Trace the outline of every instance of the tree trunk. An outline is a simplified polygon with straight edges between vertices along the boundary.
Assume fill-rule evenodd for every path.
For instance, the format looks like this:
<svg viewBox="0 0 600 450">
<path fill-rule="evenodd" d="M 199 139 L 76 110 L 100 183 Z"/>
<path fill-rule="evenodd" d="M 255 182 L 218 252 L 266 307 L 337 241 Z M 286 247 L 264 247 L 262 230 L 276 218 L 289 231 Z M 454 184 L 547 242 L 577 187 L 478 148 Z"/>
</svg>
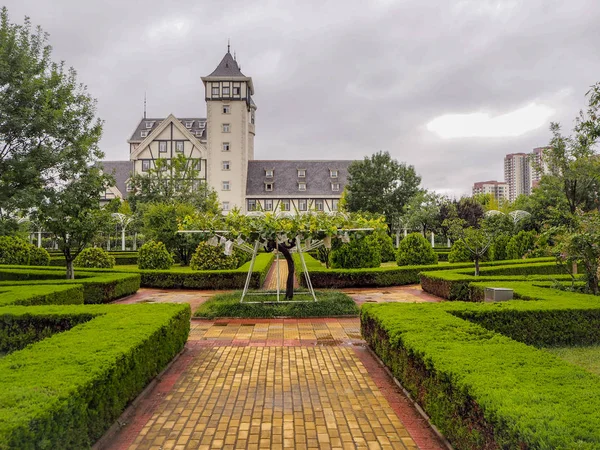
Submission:
<svg viewBox="0 0 600 450">
<path fill-rule="evenodd" d="M 75 277 L 74 272 L 73 259 L 71 258 L 67 258 L 69 259 L 66 259 L 67 266 L 66 275 L 66 279 L 74 279 Z"/>
<path fill-rule="evenodd" d="M 294 292 L 294 280 L 295 268 L 293 259 L 288 248 L 281 244 L 277 244 L 277 250 L 282 253 L 286 260 L 288 268 L 288 274 L 286 282 L 286 289 L 285 298 L 292 301 Z"/>
<path fill-rule="evenodd" d="M 479 276 L 479 257 L 477 254 L 474 259 L 475 263 L 475 276 Z"/>
</svg>

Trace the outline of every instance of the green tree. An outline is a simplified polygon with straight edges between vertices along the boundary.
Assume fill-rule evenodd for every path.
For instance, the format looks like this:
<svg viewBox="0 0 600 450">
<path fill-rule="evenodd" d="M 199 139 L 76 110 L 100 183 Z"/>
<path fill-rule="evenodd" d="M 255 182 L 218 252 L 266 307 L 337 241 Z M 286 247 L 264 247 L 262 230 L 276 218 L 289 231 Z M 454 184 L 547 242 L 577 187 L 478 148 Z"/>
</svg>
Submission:
<svg viewBox="0 0 600 450">
<path fill-rule="evenodd" d="M 217 194 L 203 181 L 199 179 L 199 171 L 194 167 L 198 160 L 180 155 L 171 159 L 159 158 L 154 161 L 155 166 L 147 172 L 132 175 L 130 183 L 131 192 L 129 198 L 132 209 L 136 210 L 140 204 L 159 203 L 190 204 L 201 211 L 215 214 L 220 212 L 220 208 Z"/>
<path fill-rule="evenodd" d="M 484 213 L 485 211 L 483 206 L 477 199 L 470 197 L 463 197 L 456 203 L 456 207 L 457 213 L 458 218 L 464 220 L 468 226 L 473 227 L 478 227 L 481 221 L 484 217 Z"/>
<path fill-rule="evenodd" d="M 43 192 L 43 199 L 36 214 L 38 219 L 45 230 L 50 232 L 56 237 L 58 245 L 64 256 L 67 264 L 67 279 L 74 279 L 73 259 L 93 240 L 94 236 L 110 222 L 110 213 L 99 206 L 99 197 L 114 180 L 108 175 L 104 174 L 96 167 L 91 166 L 77 174 L 63 174 L 64 177 L 71 176 L 72 178 L 65 182 L 54 186 L 47 186 Z"/>
<path fill-rule="evenodd" d="M 431 245 L 420 233 L 412 233 L 408 235 L 401 241 L 397 251 L 397 263 L 399 266 L 410 265 L 419 265 L 436 264 L 438 261 L 438 257 L 431 246 Z"/>
<path fill-rule="evenodd" d="M 39 202 L 39 197 L 45 186 L 57 182 L 60 174 L 83 172 L 89 162 L 102 156 L 97 145 L 102 129 L 101 121 L 96 118 L 96 103 L 78 81 L 74 69 L 65 67 L 64 63 L 56 63 L 51 60 L 52 50 L 48 42 L 48 36 L 40 27 L 33 29 L 28 17 L 22 25 L 10 23 L 7 9 L 3 8 L 0 14 L 0 112 L 0 209 L 11 210 L 18 207 L 26 207 Z"/>
<path fill-rule="evenodd" d="M 403 216 L 402 223 L 412 230 L 420 230 L 425 238 L 428 231 L 436 231 L 439 226 L 441 199 L 439 195 L 434 192 L 426 191 L 422 191 L 414 195 L 406 206 Z"/>
<path fill-rule="evenodd" d="M 383 214 L 386 218 L 388 226 L 391 230 L 393 224 L 398 221 L 405 207 L 414 195 L 418 194 L 421 177 L 417 175 L 414 167 L 393 159 L 388 152 L 378 152 L 369 157 L 365 157 L 363 161 L 355 161 L 349 167 L 346 201 L 346 206 L 349 212 L 366 212 Z"/>
<path fill-rule="evenodd" d="M 146 205 L 143 212 L 144 232 L 148 239 L 163 243 L 168 251 L 175 253 L 181 264 L 185 266 L 189 265 L 190 260 L 200 241 L 200 236 L 194 234 L 178 233 L 181 224 L 185 217 L 192 216 L 197 212 L 194 206 L 186 203 L 155 203 Z"/>
</svg>

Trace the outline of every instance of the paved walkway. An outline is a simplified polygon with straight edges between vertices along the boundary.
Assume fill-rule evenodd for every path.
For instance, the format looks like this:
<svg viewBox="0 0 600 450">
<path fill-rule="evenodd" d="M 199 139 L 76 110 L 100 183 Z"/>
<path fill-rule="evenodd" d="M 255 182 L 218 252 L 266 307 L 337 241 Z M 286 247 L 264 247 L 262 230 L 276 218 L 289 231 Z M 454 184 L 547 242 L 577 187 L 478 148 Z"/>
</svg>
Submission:
<svg viewBox="0 0 600 450">
<path fill-rule="evenodd" d="M 211 321 L 192 320 L 190 336 L 184 351 L 155 385 L 141 396 L 123 428 L 99 447 L 105 449 L 300 449 L 440 449 L 444 448 L 428 426 L 370 353 L 361 338 L 359 320 L 354 318 L 337 319 L 295 319 Z M 123 302 L 188 301 L 195 307 L 214 293 L 203 291 L 157 291 L 145 289 Z M 398 301 L 429 301 L 419 295 L 400 291 Z M 368 294 L 357 290 L 358 299 Z M 377 295 L 369 294 L 372 301 L 378 301 Z"/>
<path fill-rule="evenodd" d="M 286 282 L 287 278 L 289 272 L 287 262 L 283 256 L 284 255 L 280 255 L 279 261 L 275 260 L 271 266 L 264 283 L 262 289 L 267 290 L 277 290 L 277 272 L 279 272 L 280 288 L 283 291 L 285 291 Z M 299 287 L 298 277 L 294 276 L 294 287 L 297 288 Z"/>
</svg>

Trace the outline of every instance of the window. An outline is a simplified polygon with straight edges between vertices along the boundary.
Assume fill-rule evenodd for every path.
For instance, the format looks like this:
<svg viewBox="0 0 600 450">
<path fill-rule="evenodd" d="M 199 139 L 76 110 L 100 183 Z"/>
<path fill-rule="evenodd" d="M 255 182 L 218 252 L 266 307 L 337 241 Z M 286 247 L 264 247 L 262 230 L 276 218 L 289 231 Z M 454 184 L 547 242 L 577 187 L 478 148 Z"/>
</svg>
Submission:
<svg viewBox="0 0 600 450">
<path fill-rule="evenodd" d="M 199 121 L 199 123 L 198 124 L 200 128 L 205 128 L 206 124 L 206 122 L 204 121 Z"/>
<path fill-rule="evenodd" d="M 264 200 L 264 210 L 267 211 L 272 211 L 273 209 L 273 200 L 271 199 L 268 199 Z"/>
<path fill-rule="evenodd" d="M 222 88 L 222 95 L 225 96 L 229 96 L 230 94 L 230 89 L 231 88 L 223 86 L 225 87 Z"/>
<path fill-rule="evenodd" d="M 200 171 L 201 169 L 201 159 L 195 159 L 193 165 L 193 170 Z"/>
<path fill-rule="evenodd" d="M 222 124 L 222 132 L 227 133 L 231 132 L 230 131 L 230 124 L 226 123 L 227 124 Z"/>
<path fill-rule="evenodd" d="M 224 142 L 222 145 L 222 151 L 230 151 L 230 143 L 228 142 Z"/>
<path fill-rule="evenodd" d="M 199 138 L 201 138 L 203 134 L 203 131 L 202 130 L 199 130 L 195 131 L 195 136 Z"/>
<path fill-rule="evenodd" d="M 330 169 L 330 177 L 333 178 L 337 178 L 338 176 L 338 170 L 336 169 Z"/>
<path fill-rule="evenodd" d="M 273 183 L 265 183 L 265 191 L 273 191 Z"/>
<path fill-rule="evenodd" d="M 251 112 L 251 116 L 250 120 L 251 124 L 254 124 L 255 122 L 255 115 L 254 111 Z"/>
<path fill-rule="evenodd" d="M 331 183 L 331 185 L 332 191 L 336 192 L 340 190 L 340 186 L 339 183 Z"/>
<path fill-rule="evenodd" d="M 306 183 L 304 182 L 299 182 L 298 185 L 298 190 L 301 191 L 306 191 Z"/>
<path fill-rule="evenodd" d="M 230 189 L 230 182 L 228 181 L 223 181 L 222 184 L 222 190 L 225 191 L 229 191 Z"/>
<path fill-rule="evenodd" d="M 150 160 L 142 160 L 142 171 L 145 172 L 149 171 L 150 169 Z"/>
<path fill-rule="evenodd" d="M 230 105 L 223 105 L 223 106 L 222 110 L 223 114 L 230 114 Z"/>
<path fill-rule="evenodd" d="M 219 87 L 217 86 L 213 86 L 212 89 L 212 94 L 213 98 L 215 96 L 219 96 Z"/>
<path fill-rule="evenodd" d="M 268 178 L 273 178 L 274 174 L 274 170 L 272 169 L 265 169 L 265 176 Z"/>
<path fill-rule="evenodd" d="M 149 121 L 145 122 L 145 125 L 146 129 L 151 129 L 153 127 L 154 123 L 153 121 Z"/>
<path fill-rule="evenodd" d="M 248 199 L 248 208 L 247 206 L 248 211 L 256 211 L 257 207 L 256 200 L 254 199 Z"/>
<path fill-rule="evenodd" d="M 299 199 L 298 202 L 298 210 L 301 211 L 307 211 L 307 200 L 305 199 Z"/>
<path fill-rule="evenodd" d="M 222 202 L 222 207 L 223 211 L 229 211 L 230 209 L 230 203 L 228 202 Z"/>
<path fill-rule="evenodd" d="M 339 200 L 335 199 L 333 200 L 332 201 L 332 211 L 337 211 L 338 209 Z"/>
<path fill-rule="evenodd" d="M 192 128 L 193 124 L 193 121 L 188 121 L 186 122 L 185 123 L 185 127 L 189 129 Z"/>
<path fill-rule="evenodd" d="M 230 170 L 230 161 L 222 161 L 222 170 Z"/>
<path fill-rule="evenodd" d="M 315 210 L 318 211 L 323 211 L 324 209 L 324 203 L 322 199 L 319 199 L 315 200 Z"/>
<path fill-rule="evenodd" d="M 148 131 L 144 130 L 143 129 L 140 133 L 140 135 L 143 139 L 144 138 L 148 136 Z"/>
<path fill-rule="evenodd" d="M 304 169 L 298 169 L 297 172 L 297 176 L 300 178 L 305 178 L 306 176 L 306 170 Z"/>
<path fill-rule="evenodd" d="M 176 153 L 177 152 L 183 152 L 184 150 L 184 141 L 176 141 L 175 146 Z"/>
<path fill-rule="evenodd" d="M 240 95 L 240 87 L 233 87 L 233 95 Z"/>
<path fill-rule="evenodd" d="M 280 206 L 280 210 L 283 211 L 290 211 L 290 200 L 288 199 L 284 200 L 281 200 Z"/>
<path fill-rule="evenodd" d="M 159 152 L 162 153 L 166 153 L 167 151 L 167 142 L 165 141 L 159 141 Z"/>
<path fill-rule="evenodd" d="M 192 185 L 192 191 L 198 191 L 200 187 L 200 180 L 193 180 Z"/>
</svg>

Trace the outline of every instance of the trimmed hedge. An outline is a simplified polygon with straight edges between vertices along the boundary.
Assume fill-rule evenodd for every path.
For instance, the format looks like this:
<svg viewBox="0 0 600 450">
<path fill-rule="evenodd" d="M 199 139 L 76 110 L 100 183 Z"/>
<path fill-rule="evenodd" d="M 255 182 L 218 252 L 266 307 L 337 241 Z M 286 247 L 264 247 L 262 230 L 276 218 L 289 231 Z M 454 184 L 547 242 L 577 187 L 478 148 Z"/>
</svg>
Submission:
<svg viewBox="0 0 600 450">
<path fill-rule="evenodd" d="M 70 280 L 64 279 L 64 271 L 38 269 L 30 269 L 20 266 L 5 267 L 0 269 L 0 286 L 23 286 L 46 285 L 62 285 L 67 286 L 82 285 L 85 304 L 95 304 L 111 302 L 119 298 L 135 293 L 140 287 L 140 274 L 127 274 L 115 272 L 76 272 L 76 280 Z"/>
<path fill-rule="evenodd" d="M 562 268 L 554 263 L 535 263 L 506 265 L 508 261 L 501 261 L 502 265 L 482 268 L 478 277 L 472 275 L 472 270 L 458 269 L 424 272 L 420 274 L 420 282 L 424 291 L 448 300 L 483 301 L 483 291 L 470 288 L 470 284 L 475 281 L 487 282 L 492 281 L 523 281 L 529 279 L 545 280 L 552 279 L 559 281 L 567 281 L 571 279 L 570 275 L 565 274 Z"/>
<path fill-rule="evenodd" d="M 131 251 L 129 252 L 106 252 L 115 259 L 115 266 L 124 265 L 138 265 L 138 251 Z M 52 254 L 49 264 L 52 266 L 66 266 L 66 262 L 63 254 L 57 255 Z"/>
<path fill-rule="evenodd" d="M 230 270 L 199 271 L 189 272 L 179 272 L 175 269 L 167 271 L 151 270 L 139 270 L 141 277 L 141 286 L 145 287 L 179 289 L 240 289 L 244 287 L 245 282 L 250 263 L 249 262 L 236 269 Z M 262 253 L 257 255 L 254 266 L 250 284 L 250 288 L 257 289 L 263 285 L 274 258 L 274 253 Z"/>
<path fill-rule="evenodd" d="M 390 267 L 384 267 L 364 269 L 327 269 L 316 260 L 308 254 L 304 254 L 305 259 L 312 283 L 315 288 L 336 289 L 356 287 L 380 287 L 416 284 L 420 282 L 419 274 L 423 272 L 452 270 L 462 268 L 466 269 L 473 267 L 473 263 L 462 263 L 442 265 L 416 266 Z M 537 259 L 481 263 L 481 267 L 511 264 L 525 264 L 535 262 L 544 262 L 555 261 L 551 258 L 541 258 Z M 305 278 L 302 274 L 303 270 L 300 261 L 296 259 L 295 267 L 301 285 L 306 287 Z M 298 255 L 293 256 L 298 258 Z"/>
<path fill-rule="evenodd" d="M 438 260 L 438 256 L 429 243 L 420 233 L 411 233 L 404 238 L 400 243 L 396 255 L 396 259 L 398 266 L 425 265 L 437 264 Z"/>
<path fill-rule="evenodd" d="M 432 304 L 365 304 L 361 311 L 362 334 L 373 349 L 426 412 L 434 423 L 455 448 L 472 449 L 520 448 L 525 449 L 600 449 L 600 378 L 551 354 L 522 343 L 538 345 L 587 345 L 600 343 L 600 303 L 596 297 L 583 294 L 566 293 L 522 282 L 501 284 L 514 290 L 518 298 L 531 299 L 489 304 L 455 302 Z M 490 284 L 478 283 L 481 290 Z"/>
<path fill-rule="evenodd" d="M 62 304 L 84 304 L 84 290 L 82 284 L 72 284 L 64 286 L 48 285 L 29 285 L 25 288 L 18 286 L 9 286 L 4 284 L 0 284 L 0 307 L 14 305 L 36 305 L 51 304 L 55 305 Z"/>
<path fill-rule="evenodd" d="M 60 321 L 56 316 L 68 319 L 74 326 L 68 331 L 58 333 L 4 357 L 0 361 L 0 449 L 22 449 L 45 448 L 77 449 L 88 448 L 112 425 L 125 408 L 162 369 L 183 349 L 190 329 L 190 307 L 186 304 L 137 304 L 139 305 L 83 306 L 6 307 L 0 309 L 0 321 L 15 320 L 26 325 L 32 335 L 41 332 L 44 323 Z M 16 341 L 10 345 L 21 345 Z"/>
<path fill-rule="evenodd" d="M 93 268 L 111 268 L 115 265 L 115 261 L 114 257 L 101 248 L 96 247 L 94 248 L 87 248 L 80 252 L 74 260 L 73 263 L 74 267 Z"/>
</svg>

